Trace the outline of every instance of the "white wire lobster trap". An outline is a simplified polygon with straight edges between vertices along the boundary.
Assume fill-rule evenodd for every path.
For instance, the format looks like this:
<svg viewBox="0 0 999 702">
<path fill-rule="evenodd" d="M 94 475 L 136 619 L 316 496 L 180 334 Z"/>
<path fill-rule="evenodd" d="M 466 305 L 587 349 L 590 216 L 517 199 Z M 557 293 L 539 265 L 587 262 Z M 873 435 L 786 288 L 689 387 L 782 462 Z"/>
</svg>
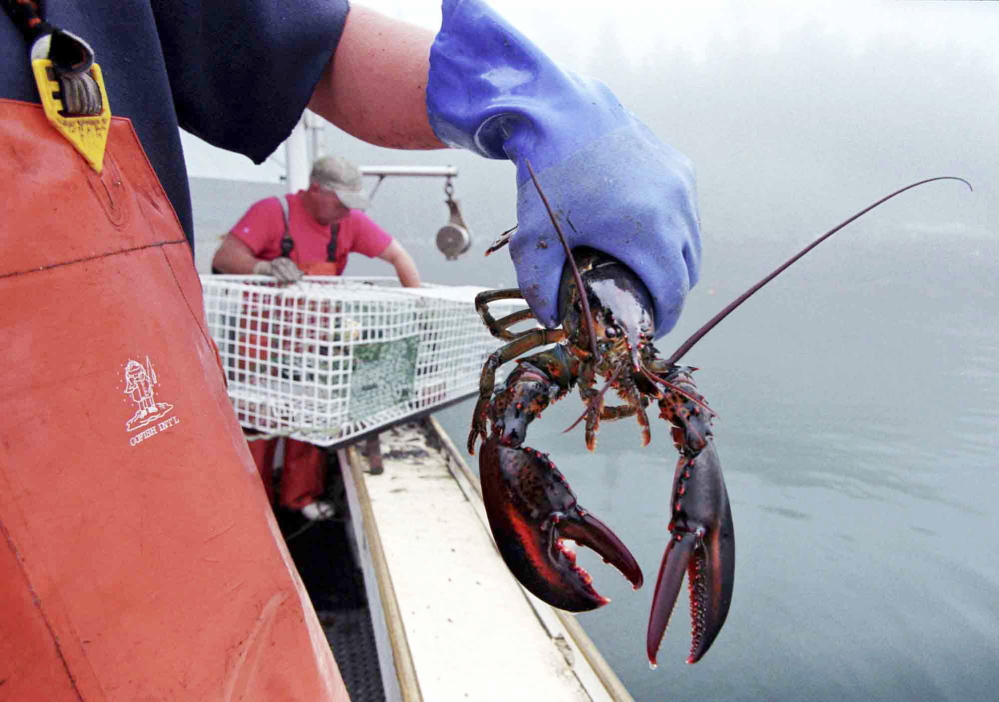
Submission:
<svg viewBox="0 0 999 702">
<path fill-rule="evenodd" d="M 207 321 L 222 358 L 228 381 L 228 391 L 241 425 L 267 436 L 287 436 L 322 446 L 344 443 L 350 438 L 476 394 L 483 363 L 503 342 L 491 336 L 474 308 L 474 297 L 482 288 L 427 285 L 417 289 L 386 286 L 389 279 L 340 277 L 308 278 L 289 286 L 279 286 L 264 276 L 202 275 Z M 490 305 L 500 317 L 522 306 L 510 300 Z"/>
</svg>

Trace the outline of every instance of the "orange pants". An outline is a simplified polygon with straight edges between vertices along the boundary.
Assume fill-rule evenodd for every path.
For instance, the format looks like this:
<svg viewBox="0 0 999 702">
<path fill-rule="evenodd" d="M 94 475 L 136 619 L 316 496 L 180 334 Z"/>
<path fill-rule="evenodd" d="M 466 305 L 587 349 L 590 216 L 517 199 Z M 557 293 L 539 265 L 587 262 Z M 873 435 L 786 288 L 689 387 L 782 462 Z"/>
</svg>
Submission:
<svg viewBox="0 0 999 702">
<path fill-rule="evenodd" d="M 298 510 L 316 501 L 324 492 L 326 455 L 324 450 L 312 444 L 291 439 L 285 439 L 284 461 L 280 489 L 280 504 L 284 507 L 293 510 Z M 278 439 L 248 441 L 250 452 L 262 479 L 270 501 L 274 504 L 273 485 L 273 468 Z"/>
</svg>

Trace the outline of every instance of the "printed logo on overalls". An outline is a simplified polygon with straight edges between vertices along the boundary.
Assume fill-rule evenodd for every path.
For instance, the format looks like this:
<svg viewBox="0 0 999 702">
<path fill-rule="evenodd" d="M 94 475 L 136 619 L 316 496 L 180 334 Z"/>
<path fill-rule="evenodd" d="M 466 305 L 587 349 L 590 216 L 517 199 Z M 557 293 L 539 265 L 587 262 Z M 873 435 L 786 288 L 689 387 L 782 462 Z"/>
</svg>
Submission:
<svg viewBox="0 0 999 702">
<path fill-rule="evenodd" d="M 180 423 L 179 417 L 169 416 L 174 406 L 165 402 L 156 402 L 154 389 L 159 383 L 155 370 L 147 355 L 145 364 L 130 359 L 125 366 L 125 393 L 137 407 L 135 413 L 126 423 L 127 432 L 143 431 L 130 437 L 129 443 L 134 446 Z"/>
</svg>

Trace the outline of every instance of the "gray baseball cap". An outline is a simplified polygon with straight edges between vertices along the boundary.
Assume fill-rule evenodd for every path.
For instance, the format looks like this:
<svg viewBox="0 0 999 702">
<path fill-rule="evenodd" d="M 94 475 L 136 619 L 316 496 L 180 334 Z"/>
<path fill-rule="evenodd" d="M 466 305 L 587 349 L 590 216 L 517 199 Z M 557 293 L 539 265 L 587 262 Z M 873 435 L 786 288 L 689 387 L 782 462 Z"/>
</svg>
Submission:
<svg viewBox="0 0 999 702">
<path fill-rule="evenodd" d="M 347 208 L 365 210 L 369 205 L 369 201 L 364 189 L 363 178 L 359 169 L 352 163 L 341 157 L 327 156 L 316 160 L 311 171 L 310 181 L 324 189 L 335 193 L 343 204 Z"/>
</svg>

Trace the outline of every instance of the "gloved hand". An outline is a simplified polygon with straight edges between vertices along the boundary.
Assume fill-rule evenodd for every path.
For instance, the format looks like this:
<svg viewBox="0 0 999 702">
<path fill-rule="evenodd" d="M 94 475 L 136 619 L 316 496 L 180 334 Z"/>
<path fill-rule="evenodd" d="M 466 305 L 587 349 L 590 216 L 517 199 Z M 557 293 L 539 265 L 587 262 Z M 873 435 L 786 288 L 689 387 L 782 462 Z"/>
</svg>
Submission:
<svg viewBox="0 0 999 702">
<path fill-rule="evenodd" d="M 286 257 L 280 257 L 269 261 L 258 261 L 253 268 L 253 273 L 260 275 L 268 275 L 277 278 L 279 282 L 286 283 L 293 283 L 298 281 L 303 277 L 303 273 L 291 259 Z"/>
<path fill-rule="evenodd" d="M 437 136 L 448 145 L 466 148 L 486 157 L 512 160 L 517 166 L 518 198 L 518 229 L 509 243 L 520 289 L 539 321 L 549 328 L 559 325 L 557 301 L 565 254 L 525 165 L 529 159 L 572 247 L 589 245 L 623 261 L 644 281 L 654 301 L 657 338 L 669 332 L 678 320 L 687 291 L 697 282 L 701 254 L 693 170 L 687 158 L 663 142 L 622 105 L 604 84 L 564 71 L 480 0 L 443 0 L 443 25 L 432 46 L 427 94 L 428 116 Z"/>
</svg>

